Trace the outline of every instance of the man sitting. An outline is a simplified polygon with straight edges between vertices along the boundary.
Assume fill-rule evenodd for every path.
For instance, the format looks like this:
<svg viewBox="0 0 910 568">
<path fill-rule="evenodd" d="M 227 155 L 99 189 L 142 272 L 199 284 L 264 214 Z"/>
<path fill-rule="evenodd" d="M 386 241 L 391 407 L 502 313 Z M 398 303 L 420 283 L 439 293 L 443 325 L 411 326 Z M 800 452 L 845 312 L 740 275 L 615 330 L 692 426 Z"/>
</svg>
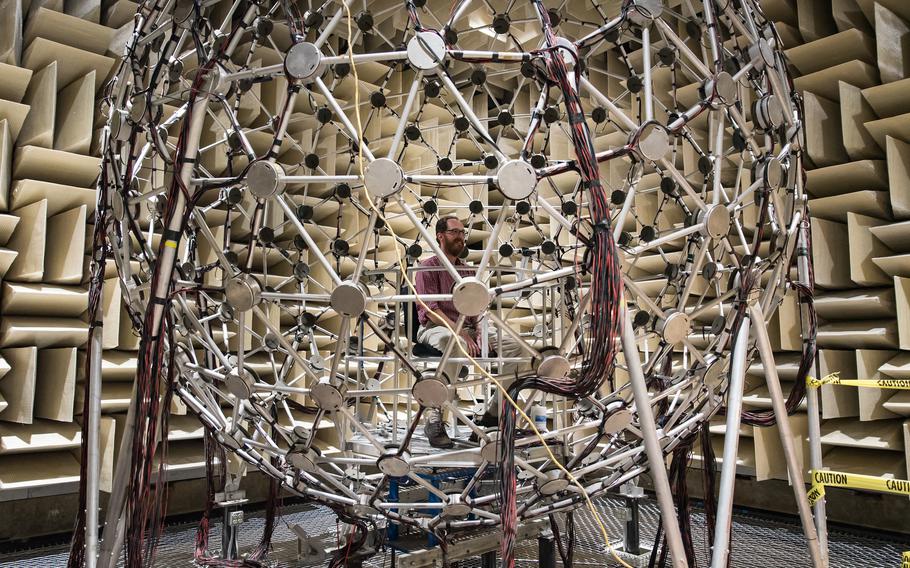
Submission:
<svg viewBox="0 0 910 568">
<path fill-rule="evenodd" d="M 448 328 L 455 329 L 460 315 L 452 301 L 425 301 L 428 311 L 421 303 L 417 304 L 419 325 L 417 341 L 444 351 L 453 334 Z M 455 215 L 439 218 L 435 228 L 437 241 L 446 257 L 460 275 L 473 277 L 476 269 L 465 264 L 460 257 L 466 246 L 465 242 L 466 232 L 461 221 Z M 446 270 L 441 268 L 445 265 L 437 255 L 419 263 L 425 269 L 418 272 L 414 281 L 418 296 L 430 294 L 450 294 L 455 286 L 455 278 Z M 425 433 L 431 446 L 438 448 L 450 448 L 454 445 L 445 428 L 441 408 L 427 408 L 426 413 Z M 477 315 L 466 318 L 457 340 L 473 358 L 481 355 L 480 319 Z M 500 345 L 495 331 L 491 329 L 488 334 L 488 343 L 502 358 L 513 358 L 521 356 L 523 351 L 519 343 L 503 332 Z M 447 362 L 443 367 L 443 372 L 452 383 L 458 377 L 461 367 L 460 363 Z M 496 404 L 490 404 L 481 421 L 481 425 L 492 425 L 496 419 L 497 409 Z M 515 373 L 519 363 L 504 363 L 499 373 L 506 377 Z M 462 357 L 463 353 L 456 346 L 449 357 Z"/>
</svg>

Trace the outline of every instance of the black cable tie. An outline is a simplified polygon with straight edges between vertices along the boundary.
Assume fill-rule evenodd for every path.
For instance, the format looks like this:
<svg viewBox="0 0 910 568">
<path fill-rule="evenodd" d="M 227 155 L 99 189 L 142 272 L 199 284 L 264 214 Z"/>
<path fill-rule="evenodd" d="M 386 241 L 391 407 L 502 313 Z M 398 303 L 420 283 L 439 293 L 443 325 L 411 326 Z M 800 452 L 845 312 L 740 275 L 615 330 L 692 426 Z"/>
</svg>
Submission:
<svg viewBox="0 0 910 568">
<path fill-rule="evenodd" d="M 605 219 L 602 219 L 595 224 L 593 228 L 595 233 L 600 232 L 609 231 L 610 227 L 609 221 Z"/>
<path fill-rule="evenodd" d="M 168 229 L 165 229 L 162 234 L 163 238 L 167 240 L 179 241 L 182 236 L 182 232 Z"/>
<path fill-rule="evenodd" d="M 165 305 L 167 304 L 167 300 L 163 298 L 154 297 L 150 299 L 150 303 L 161 305 Z"/>
</svg>

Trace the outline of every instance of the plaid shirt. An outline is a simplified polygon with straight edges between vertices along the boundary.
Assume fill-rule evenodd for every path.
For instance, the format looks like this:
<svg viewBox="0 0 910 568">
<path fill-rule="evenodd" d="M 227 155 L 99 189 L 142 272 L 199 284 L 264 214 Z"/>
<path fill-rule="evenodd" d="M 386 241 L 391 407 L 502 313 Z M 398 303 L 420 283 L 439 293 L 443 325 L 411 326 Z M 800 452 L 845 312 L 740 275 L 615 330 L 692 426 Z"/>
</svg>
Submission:
<svg viewBox="0 0 910 568">
<path fill-rule="evenodd" d="M 416 273 L 415 284 L 417 295 L 432 294 L 450 294 L 455 286 L 455 281 L 451 274 L 444 268 L 438 257 L 434 256 L 420 263 L 419 267 L 437 267 L 437 270 L 423 270 Z M 455 323 L 461 314 L 456 310 L 452 301 L 434 301 L 424 302 L 432 311 L 442 313 Z M 421 304 L 417 302 L 418 317 L 419 323 L 427 328 L 435 325 L 429 319 L 427 311 Z M 475 275 L 475 269 L 467 265 L 460 259 L 456 259 L 454 263 L 459 273 L 463 276 L 471 276 Z M 478 322 L 478 316 L 466 317 L 465 327 L 476 329 Z"/>
</svg>

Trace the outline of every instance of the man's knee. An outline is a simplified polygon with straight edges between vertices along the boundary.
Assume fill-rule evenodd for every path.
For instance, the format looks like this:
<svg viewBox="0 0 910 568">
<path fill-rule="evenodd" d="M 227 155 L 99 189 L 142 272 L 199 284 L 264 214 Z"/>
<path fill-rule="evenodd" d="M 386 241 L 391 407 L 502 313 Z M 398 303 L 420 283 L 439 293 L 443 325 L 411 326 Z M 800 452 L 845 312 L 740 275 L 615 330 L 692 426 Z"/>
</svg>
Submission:
<svg viewBox="0 0 910 568">
<path fill-rule="evenodd" d="M 451 332 L 447 329 L 441 326 L 439 326 L 428 330 L 418 339 L 423 343 L 425 343 L 439 350 L 443 350 L 452 336 Z"/>
<path fill-rule="evenodd" d="M 517 357 L 522 355 L 523 350 L 519 342 L 510 336 L 504 334 L 497 350 L 503 357 Z"/>
</svg>

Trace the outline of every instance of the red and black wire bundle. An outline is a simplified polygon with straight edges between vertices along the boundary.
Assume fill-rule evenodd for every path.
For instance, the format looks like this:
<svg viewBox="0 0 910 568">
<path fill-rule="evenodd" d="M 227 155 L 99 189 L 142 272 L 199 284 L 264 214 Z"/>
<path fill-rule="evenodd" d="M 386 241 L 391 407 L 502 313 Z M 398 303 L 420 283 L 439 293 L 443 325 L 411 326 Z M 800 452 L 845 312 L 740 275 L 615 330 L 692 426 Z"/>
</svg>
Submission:
<svg viewBox="0 0 910 568">
<path fill-rule="evenodd" d="M 549 23 L 549 15 L 540 0 L 535 0 L 534 5 L 543 24 L 548 55 L 546 59 L 548 77 L 562 92 L 570 124 L 573 143 L 577 158 L 575 164 L 584 186 L 590 195 L 589 206 L 593 228 L 587 255 L 587 270 L 591 275 L 590 296 L 591 322 L 586 336 L 584 356 L 579 373 L 571 378 L 554 380 L 532 375 L 519 378 L 508 391 L 514 401 L 521 390 L 534 389 L 553 394 L 581 398 L 592 395 L 614 370 L 620 319 L 622 284 L 617 252 L 610 228 L 610 211 L 608 197 L 600 179 L 595 151 L 578 92 L 572 82 L 562 52 L 565 48 L 559 46 Z M 505 399 L 500 414 L 500 427 L 502 450 L 502 465 L 500 473 L 500 514 L 503 531 L 501 550 L 502 566 L 513 568 L 515 560 L 514 548 L 517 530 L 517 484 L 514 455 L 516 422 L 516 411 Z"/>
<path fill-rule="evenodd" d="M 169 357 L 166 373 L 162 373 L 168 344 L 173 346 L 173 341 L 165 341 L 173 328 L 165 315 L 169 310 L 172 286 L 173 264 L 167 272 L 159 263 L 153 272 L 149 289 L 154 294 L 162 278 L 168 280 L 165 297 L 150 296 L 142 324 L 135 397 L 136 423 L 132 435 L 131 461 L 126 512 L 127 525 L 126 538 L 126 567 L 135 568 L 152 563 L 155 549 L 164 519 L 167 497 L 166 479 L 167 417 L 174 371 L 174 361 Z M 180 228 L 186 227 L 194 204 L 193 196 L 183 182 L 178 169 L 185 163 L 187 138 L 193 118 L 193 109 L 199 96 L 208 94 L 202 92 L 202 87 L 234 35 L 244 29 L 239 21 L 221 46 L 219 51 L 203 61 L 194 78 L 187 100 L 187 108 L 176 147 L 174 162 L 175 172 L 167 194 L 166 207 L 162 220 L 163 227 L 169 227 L 177 214 L 181 214 Z M 152 471 L 159 439 L 162 445 L 155 488 L 152 487 Z M 161 259 L 170 242 L 170 238 L 162 238 L 155 258 Z M 186 206 L 179 213 L 176 206 L 180 193 L 187 199 Z M 165 374 L 167 391 L 162 405 L 162 374 Z M 200 59 L 203 52 L 194 32 Z"/>
</svg>

